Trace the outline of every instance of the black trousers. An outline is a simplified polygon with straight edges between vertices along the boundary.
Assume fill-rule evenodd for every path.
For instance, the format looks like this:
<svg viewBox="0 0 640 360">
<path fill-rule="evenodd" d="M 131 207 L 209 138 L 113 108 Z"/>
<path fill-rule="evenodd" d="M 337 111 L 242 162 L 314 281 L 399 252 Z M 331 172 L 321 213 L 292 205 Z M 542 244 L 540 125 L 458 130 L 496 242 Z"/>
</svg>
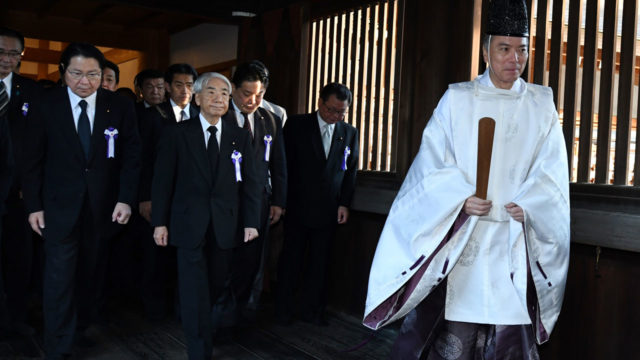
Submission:
<svg viewBox="0 0 640 360">
<path fill-rule="evenodd" d="M 262 270 L 263 258 L 266 250 L 264 246 L 267 241 L 269 234 L 270 221 L 269 218 L 270 210 L 268 195 L 264 194 L 262 205 L 262 215 L 260 228 L 258 229 L 259 237 L 251 241 L 242 244 L 234 249 L 232 269 L 232 278 L 231 282 L 239 310 L 244 308 L 247 304 L 252 293 L 256 279 L 257 274 Z"/>
<path fill-rule="evenodd" d="M 314 228 L 306 226 L 290 218 L 285 218 L 284 227 L 284 241 L 279 263 L 276 311 L 276 316 L 282 320 L 289 320 L 296 309 L 295 304 L 299 304 L 297 309 L 303 318 L 309 319 L 323 315 L 327 302 L 326 293 L 327 267 L 331 249 L 335 237 L 336 225 L 330 225 L 324 228 Z M 295 291 L 300 282 L 300 301 L 294 303 Z"/>
<path fill-rule="evenodd" d="M 100 291 L 103 287 L 105 274 L 101 272 L 106 269 L 105 262 L 107 246 L 107 239 L 101 236 L 95 229 L 95 224 L 89 204 L 85 199 L 80 218 L 68 237 L 59 242 L 50 241 L 45 238 L 45 266 L 43 292 L 44 336 L 46 358 L 55 358 L 71 354 L 74 339 L 77 331 L 82 331 L 88 327 L 92 320 L 92 311 L 99 298 Z"/>
<path fill-rule="evenodd" d="M 179 293 L 182 323 L 187 343 L 188 356 L 190 360 L 211 359 L 213 349 L 212 345 L 214 332 L 212 321 L 212 308 L 224 292 L 230 276 L 233 249 L 221 249 L 215 240 L 211 225 L 201 245 L 193 249 L 177 247 Z"/>
<path fill-rule="evenodd" d="M 27 319 L 27 308 L 33 288 L 34 268 L 35 262 L 42 260 L 35 255 L 35 246 L 42 246 L 40 241 L 37 242 L 28 222 L 23 202 L 16 194 L 14 199 L 7 201 L 7 212 L 3 218 L 4 223 L 2 235 L 2 269 L 4 273 L 5 290 L 10 317 L 10 321 L 14 323 L 24 323 Z"/>
</svg>

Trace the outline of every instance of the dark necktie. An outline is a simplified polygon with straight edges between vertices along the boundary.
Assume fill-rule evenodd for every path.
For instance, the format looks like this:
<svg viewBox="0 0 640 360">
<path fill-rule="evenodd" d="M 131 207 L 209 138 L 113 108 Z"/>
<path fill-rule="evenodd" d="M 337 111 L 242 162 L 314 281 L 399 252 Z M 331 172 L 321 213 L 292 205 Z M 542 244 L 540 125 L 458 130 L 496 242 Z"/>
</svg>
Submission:
<svg viewBox="0 0 640 360">
<path fill-rule="evenodd" d="M 243 112 L 242 114 L 244 118 L 244 124 L 243 128 L 249 131 L 251 137 L 253 140 L 253 134 L 250 122 L 248 116 L 248 114 Z"/>
<path fill-rule="evenodd" d="M 9 99 L 4 82 L 4 81 L 0 80 L 0 118 L 4 116 L 6 114 L 8 107 Z"/>
<path fill-rule="evenodd" d="M 219 155 L 219 147 L 216 136 L 217 131 L 217 127 L 213 126 L 209 126 L 207 130 L 210 134 L 207 144 L 207 151 L 212 170 L 214 177 L 217 170 Z"/>
<path fill-rule="evenodd" d="M 186 114 L 185 110 L 182 110 L 180 113 L 180 117 L 179 122 L 180 122 L 184 121 L 187 115 Z"/>
<path fill-rule="evenodd" d="M 81 112 L 78 120 L 78 124 L 77 128 L 79 137 L 83 150 L 85 154 L 85 159 L 88 159 L 90 147 L 91 137 L 91 131 L 90 124 L 86 109 L 87 109 L 87 102 L 84 100 L 80 100 L 79 105 L 81 108 Z"/>
</svg>

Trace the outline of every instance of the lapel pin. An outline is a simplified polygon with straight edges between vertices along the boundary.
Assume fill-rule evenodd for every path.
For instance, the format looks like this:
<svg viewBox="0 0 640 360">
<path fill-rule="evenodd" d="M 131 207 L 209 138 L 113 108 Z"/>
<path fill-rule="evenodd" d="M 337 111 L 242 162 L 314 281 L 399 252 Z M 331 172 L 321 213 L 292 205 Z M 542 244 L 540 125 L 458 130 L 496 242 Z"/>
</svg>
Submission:
<svg viewBox="0 0 640 360">
<path fill-rule="evenodd" d="M 344 140 L 343 139 L 343 137 L 341 136 L 337 139 L 340 141 Z"/>
<path fill-rule="evenodd" d="M 232 145 L 236 145 L 236 142 L 234 141 L 232 141 Z"/>
<path fill-rule="evenodd" d="M 107 109 L 106 112 L 109 113 L 110 111 L 110 109 Z"/>
</svg>

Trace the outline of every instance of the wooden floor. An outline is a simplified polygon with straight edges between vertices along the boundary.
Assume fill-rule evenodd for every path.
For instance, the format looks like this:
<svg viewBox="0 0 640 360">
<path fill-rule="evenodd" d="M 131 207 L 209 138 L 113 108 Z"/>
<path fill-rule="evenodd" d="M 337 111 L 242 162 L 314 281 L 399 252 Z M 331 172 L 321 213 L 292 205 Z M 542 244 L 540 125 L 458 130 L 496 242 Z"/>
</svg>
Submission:
<svg viewBox="0 0 640 360">
<path fill-rule="evenodd" d="M 271 311 L 267 309 L 260 312 L 256 325 L 245 328 L 222 343 L 214 345 L 214 359 L 227 360 L 235 360 L 340 359 L 386 359 L 397 333 L 397 329 L 383 329 L 375 334 L 361 325 L 359 319 L 345 315 L 331 312 L 328 317 L 329 327 L 322 327 L 299 321 L 287 326 L 278 325 L 271 321 Z M 175 319 L 153 324 L 148 322 L 136 311 L 132 309 L 122 308 L 112 312 L 108 322 L 102 325 L 95 325 L 87 330 L 88 337 L 96 343 L 94 347 L 77 349 L 76 358 L 101 360 L 156 359 L 187 359 L 185 341 L 180 324 Z M 0 359 L 37 359 L 42 358 L 41 334 L 30 337 L 11 336 L 0 340 Z"/>
</svg>

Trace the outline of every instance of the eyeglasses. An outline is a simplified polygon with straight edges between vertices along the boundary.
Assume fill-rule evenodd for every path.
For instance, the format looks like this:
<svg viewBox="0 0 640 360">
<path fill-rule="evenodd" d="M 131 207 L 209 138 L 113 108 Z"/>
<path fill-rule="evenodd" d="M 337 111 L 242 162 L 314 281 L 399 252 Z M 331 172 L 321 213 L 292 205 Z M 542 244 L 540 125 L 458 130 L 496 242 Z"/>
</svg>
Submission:
<svg viewBox="0 0 640 360">
<path fill-rule="evenodd" d="M 339 116 L 344 116 L 347 114 L 348 110 L 348 108 L 343 110 L 339 110 L 328 106 L 325 104 L 323 104 L 329 113 Z"/>
<path fill-rule="evenodd" d="M 18 59 L 22 56 L 22 53 L 17 51 L 10 51 L 0 50 L 0 58 L 6 56 L 13 60 Z"/>
<path fill-rule="evenodd" d="M 80 80 L 84 77 L 86 77 L 89 81 L 93 81 L 100 80 L 102 75 L 101 72 L 92 72 L 86 73 L 86 74 L 76 70 L 67 70 L 67 72 L 72 79 L 76 80 Z"/>
</svg>

